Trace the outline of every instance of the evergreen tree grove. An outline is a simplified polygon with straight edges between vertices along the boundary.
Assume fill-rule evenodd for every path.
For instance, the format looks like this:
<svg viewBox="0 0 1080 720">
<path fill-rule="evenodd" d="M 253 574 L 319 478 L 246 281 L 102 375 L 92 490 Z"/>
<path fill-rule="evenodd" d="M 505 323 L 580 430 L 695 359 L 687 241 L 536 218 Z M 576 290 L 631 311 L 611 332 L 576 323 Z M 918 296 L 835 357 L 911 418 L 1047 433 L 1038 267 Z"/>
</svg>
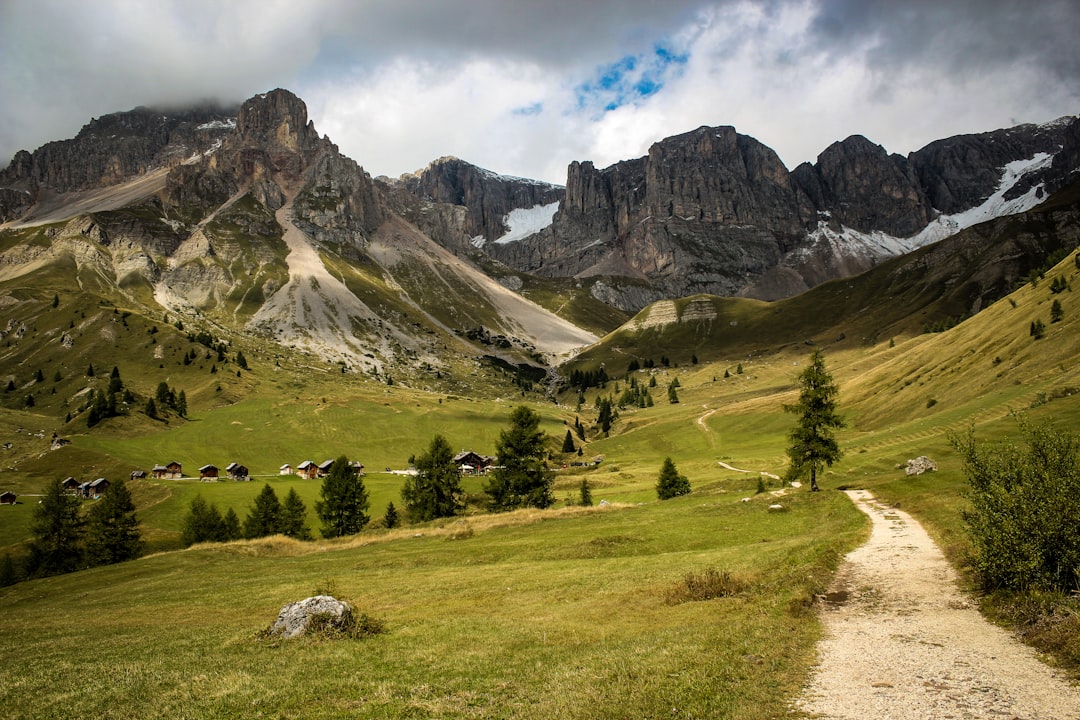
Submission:
<svg viewBox="0 0 1080 720">
<path fill-rule="evenodd" d="M 811 357 L 809 366 L 799 375 L 800 394 L 797 403 L 784 406 L 784 410 L 797 416 L 796 426 L 789 434 L 790 444 L 786 450 L 791 462 L 787 480 L 793 480 L 809 472 L 812 491 L 818 491 L 817 473 L 824 466 L 830 466 L 843 456 L 832 430 L 845 427 L 844 419 L 837 412 L 837 397 L 839 390 L 832 377 L 826 370 L 823 353 L 816 349 Z"/>
</svg>

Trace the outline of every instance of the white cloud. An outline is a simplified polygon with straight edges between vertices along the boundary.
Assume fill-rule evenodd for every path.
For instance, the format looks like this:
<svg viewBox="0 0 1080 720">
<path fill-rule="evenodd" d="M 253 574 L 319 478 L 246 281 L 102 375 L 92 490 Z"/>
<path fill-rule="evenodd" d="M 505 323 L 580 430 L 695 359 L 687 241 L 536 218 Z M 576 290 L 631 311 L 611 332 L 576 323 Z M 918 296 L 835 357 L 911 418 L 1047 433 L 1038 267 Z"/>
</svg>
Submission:
<svg viewBox="0 0 1080 720">
<path fill-rule="evenodd" d="M 394 175 L 417 169 L 448 153 L 502 173 L 563 182 L 568 162 L 592 159 L 599 167 L 641 155 L 657 140 L 704 125 L 730 125 L 776 149 L 789 168 L 856 132 L 895 152 L 906 153 L 934 139 L 1080 112 L 1080 47 L 1073 36 L 1080 10 L 1074 1 L 1052 0 L 1022 7 L 1006 0 L 893 2 L 889 0 L 629 0 L 471 1 L 463 6 L 436 0 L 231 0 L 159 0 L 151 4 L 118 0 L 2 0 L 0 15 L 0 164 L 20 149 L 71 136 L 93 116 L 141 105 L 212 98 L 238 101 L 274 87 L 287 87 L 305 99 L 317 127 L 372 173 Z M 605 87 L 604 75 L 630 58 L 637 63 Z M 681 57 L 676 66 L 650 55 L 658 47 L 670 48 Z M 589 103 L 580 98 L 585 86 L 594 89 Z M 641 80 L 655 83 L 641 92 Z"/>
</svg>

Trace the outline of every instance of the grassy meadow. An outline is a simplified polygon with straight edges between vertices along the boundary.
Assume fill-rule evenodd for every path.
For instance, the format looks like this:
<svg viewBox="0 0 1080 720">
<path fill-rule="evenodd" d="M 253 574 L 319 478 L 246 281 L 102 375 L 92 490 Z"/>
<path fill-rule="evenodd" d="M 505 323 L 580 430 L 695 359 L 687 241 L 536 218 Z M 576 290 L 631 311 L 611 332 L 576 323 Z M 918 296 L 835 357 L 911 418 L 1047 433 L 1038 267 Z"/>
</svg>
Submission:
<svg viewBox="0 0 1080 720">
<path fill-rule="evenodd" d="M 608 438 L 596 434 L 594 401 L 615 388 L 590 389 L 580 410 L 569 392 L 556 404 L 492 389 L 478 375 L 474 392 L 435 392 L 318 371 L 284 376 L 257 347 L 247 353 L 252 369 L 226 386 L 230 402 L 219 402 L 214 389 L 195 389 L 189 419 L 154 425 L 117 417 L 100 429 L 65 433 L 72 445 L 47 452 L 52 423 L 46 413 L 7 408 L 0 424 L 22 447 L 0 474 L 0 487 L 25 495 L 20 505 L 0 507 L 0 547 L 21 552 L 38 488 L 64 477 L 126 477 L 130 470 L 177 459 L 190 474 L 203 464 L 244 463 L 254 474 L 253 482 L 139 481 L 131 485 L 151 554 L 135 561 L 0 588 L 1 706 L 8 717 L 273 718 L 553 718 L 663 717 L 764 719 L 795 715 L 789 704 L 807 677 L 820 631 L 813 606 L 843 554 L 866 537 L 867 521 L 837 489 L 861 486 L 917 515 L 962 568 L 967 547 L 962 522 L 964 475 L 949 435 L 973 430 L 981 441 L 1017 434 L 1016 412 L 1068 428 L 1080 427 L 1079 304 L 1073 292 L 1061 293 L 1066 316 L 1037 341 L 1028 335 L 1029 322 L 1048 313 L 1048 289 L 1030 285 L 949 331 L 860 344 L 847 341 L 825 345 L 827 366 L 841 387 L 843 459 L 820 478 L 823 493 L 787 489 L 763 473 L 784 474 L 785 437 L 794 420 L 781 409 L 796 398 L 796 378 L 812 348 L 792 344 L 655 368 L 654 408 L 622 410 Z M 344 540 L 304 543 L 278 538 L 177 549 L 181 521 L 195 493 L 243 518 L 265 481 L 282 497 L 294 486 L 308 505 L 311 528 L 320 482 L 276 475 L 281 464 L 346 456 L 364 463 L 374 518 L 392 501 L 400 508 L 400 470 L 440 432 L 452 446 L 491 454 L 514 405 L 523 401 L 541 413 L 557 467 L 555 509 L 489 516 L 473 506 L 465 517 L 390 531 L 374 528 Z M 360 640 L 263 641 L 257 638 L 284 604 L 329 590 L 385 623 L 387 632 Z M 674 601 L 692 573 L 727 571 L 733 580 L 725 595 L 699 601 Z M 668 455 L 691 481 L 691 495 L 657 502 L 656 475 Z M 577 417 L 590 428 L 581 459 L 603 458 L 596 467 L 560 469 L 579 457 L 556 452 Z M 646 348 L 605 348 L 609 371 L 629 358 L 667 351 L 654 337 Z M 938 461 L 939 472 L 908 479 L 902 465 L 920 454 Z M 590 481 L 595 508 L 570 506 L 583 477 Z M 669 404 L 665 387 L 677 377 L 679 403 Z M 482 483 L 470 478 L 465 488 L 478 495 Z"/>
</svg>

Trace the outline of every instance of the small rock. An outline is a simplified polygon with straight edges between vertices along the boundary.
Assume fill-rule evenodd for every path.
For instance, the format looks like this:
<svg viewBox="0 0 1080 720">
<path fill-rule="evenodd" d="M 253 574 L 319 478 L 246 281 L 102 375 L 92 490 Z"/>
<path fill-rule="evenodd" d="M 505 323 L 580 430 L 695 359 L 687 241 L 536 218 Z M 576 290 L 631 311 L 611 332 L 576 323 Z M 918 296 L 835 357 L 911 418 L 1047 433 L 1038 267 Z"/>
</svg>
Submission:
<svg viewBox="0 0 1080 720">
<path fill-rule="evenodd" d="M 770 512 L 783 512 L 787 509 L 781 504 L 777 503 L 769 505 L 768 510 Z"/>
<path fill-rule="evenodd" d="M 930 472 L 937 471 L 938 467 L 933 460 L 926 456 L 920 456 L 913 459 L 908 459 L 905 471 L 906 475 L 910 476 L 915 475 L 920 475 L 926 472 Z"/>
</svg>

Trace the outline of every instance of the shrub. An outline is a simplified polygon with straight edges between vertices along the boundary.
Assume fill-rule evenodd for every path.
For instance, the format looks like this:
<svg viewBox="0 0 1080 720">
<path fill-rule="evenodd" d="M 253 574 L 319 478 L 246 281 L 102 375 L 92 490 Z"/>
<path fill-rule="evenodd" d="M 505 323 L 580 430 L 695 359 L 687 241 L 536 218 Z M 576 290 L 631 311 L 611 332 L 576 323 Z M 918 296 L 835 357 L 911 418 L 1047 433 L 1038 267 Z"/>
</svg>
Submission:
<svg viewBox="0 0 1080 720">
<path fill-rule="evenodd" d="M 709 568 L 699 574 L 691 572 L 687 574 L 673 587 L 667 590 L 665 594 L 665 600 L 667 604 L 672 605 L 732 596 L 737 594 L 745 589 L 746 583 L 733 577 L 728 571 Z"/>
<path fill-rule="evenodd" d="M 1035 589 L 1069 591 L 1080 589 L 1080 537 L 1075 530 L 1080 524 L 1080 437 L 1070 432 L 1053 428 L 1049 424 L 1031 425 L 1021 419 L 1019 428 L 1026 436 L 1025 448 L 1006 442 L 990 448 L 978 446 L 972 434 L 952 441 L 964 459 L 964 469 L 970 486 L 967 495 L 972 507 L 963 515 L 973 546 L 973 564 L 983 587 L 988 590 L 1002 589 L 1019 590 Z"/>
</svg>

